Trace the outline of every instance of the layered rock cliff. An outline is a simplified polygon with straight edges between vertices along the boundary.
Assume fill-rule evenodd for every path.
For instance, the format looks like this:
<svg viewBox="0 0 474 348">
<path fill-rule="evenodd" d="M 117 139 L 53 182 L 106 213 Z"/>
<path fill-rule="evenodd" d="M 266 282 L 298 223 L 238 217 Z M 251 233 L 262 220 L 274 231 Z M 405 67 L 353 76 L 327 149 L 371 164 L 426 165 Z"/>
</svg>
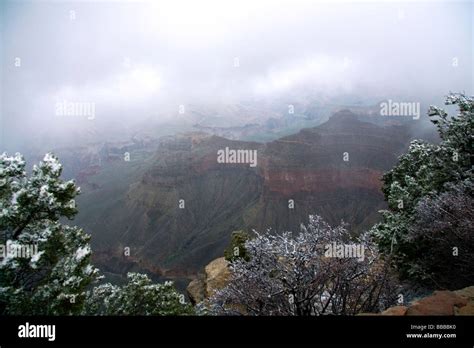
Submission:
<svg viewBox="0 0 474 348">
<path fill-rule="evenodd" d="M 105 253 L 122 255 L 124 246 L 131 248 L 135 263 L 145 260 L 159 268 L 162 276 L 192 278 L 209 262 L 222 254 L 229 241 L 231 232 L 238 229 L 251 229 L 297 230 L 310 214 L 319 214 L 332 225 L 344 220 L 354 232 L 367 228 L 378 219 L 378 210 L 386 207 L 380 190 L 382 173 L 395 164 L 397 156 L 403 152 L 409 141 L 408 131 L 402 126 L 381 127 L 360 120 L 350 111 L 342 111 L 334 115 L 324 124 L 266 144 L 231 140 L 203 133 L 195 133 L 163 138 L 155 155 L 144 163 L 137 164 L 138 169 L 130 176 L 130 184 L 114 194 L 107 204 L 88 199 L 88 216 L 81 224 L 93 233 L 93 247 Z M 217 163 L 217 152 L 225 148 L 257 151 L 257 164 L 256 168 L 244 163 Z M 106 186 L 95 192 L 96 196 L 109 194 Z M 99 223 L 103 231 L 93 232 Z"/>
</svg>

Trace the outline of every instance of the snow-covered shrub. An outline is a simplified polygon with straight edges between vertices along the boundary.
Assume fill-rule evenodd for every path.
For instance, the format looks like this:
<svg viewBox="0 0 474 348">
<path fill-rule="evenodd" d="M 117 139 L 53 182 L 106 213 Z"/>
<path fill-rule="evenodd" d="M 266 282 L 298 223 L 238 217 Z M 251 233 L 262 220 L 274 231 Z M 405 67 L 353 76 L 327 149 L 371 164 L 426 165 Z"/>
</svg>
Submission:
<svg viewBox="0 0 474 348">
<path fill-rule="evenodd" d="M 418 265 L 424 270 L 423 274 L 427 283 L 434 284 L 439 288 L 459 289 L 474 282 L 474 235 L 473 230 L 474 213 L 473 184 L 469 179 L 460 183 L 449 185 L 447 191 L 436 195 L 424 197 L 417 205 L 414 214 L 413 223 L 409 226 L 407 238 L 410 242 L 418 247 Z"/>
<path fill-rule="evenodd" d="M 128 273 L 128 282 L 122 286 L 118 286 L 107 283 L 94 288 L 88 295 L 86 303 L 85 314 L 106 315 L 181 315 L 192 314 L 193 310 L 191 305 L 185 301 L 184 295 L 178 293 L 171 282 L 166 282 L 162 284 L 153 284 L 147 275 L 136 273 Z"/>
<path fill-rule="evenodd" d="M 215 314 L 280 315 L 316 315 L 333 314 L 352 315 L 360 312 L 381 310 L 392 304 L 396 295 L 394 283 L 387 266 L 379 257 L 377 251 L 366 235 L 356 240 L 352 240 L 349 233 L 343 225 L 333 228 L 326 223 L 318 216 L 310 216 L 308 226 L 302 225 L 300 233 L 294 234 L 287 232 L 282 234 L 262 233 L 255 232 L 256 237 L 246 242 L 245 246 L 249 257 L 248 261 L 241 258 L 234 259 L 231 265 L 232 276 L 229 285 L 218 292 L 210 299 L 207 310 Z M 362 255 L 349 255 L 327 252 L 333 247 L 356 246 L 363 250 Z"/>
</svg>

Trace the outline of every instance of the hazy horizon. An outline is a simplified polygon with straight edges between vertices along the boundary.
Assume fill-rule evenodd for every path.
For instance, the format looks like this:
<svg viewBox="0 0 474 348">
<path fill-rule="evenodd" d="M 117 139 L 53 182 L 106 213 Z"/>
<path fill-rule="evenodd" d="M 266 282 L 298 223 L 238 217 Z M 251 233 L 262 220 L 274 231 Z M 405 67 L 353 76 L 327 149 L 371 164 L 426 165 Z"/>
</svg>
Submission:
<svg viewBox="0 0 474 348">
<path fill-rule="evenodd" d="M 2 149 L 12 151 L 30 141 L 49 141 L 93 128 L 105 136 L 115 128 L 126 128 L 150 121 L 157 123 L 176 122 L 180 105 L 191 109 L 215 110 L 236 104 L 258 105 L 255 118 L 272 103 L 290 104 L 308 100 L 324 103 L 355 100 L 368 104 L 387 98 L 427 103 L 441 100 L 450 91 L 473 93 L 473 2 L 395 2 L 253 1 L 230 2 L 206 0 L 202 1 L 58 1 L 20 2 L 6 1 L 1 4 L 1 56 L 3 70 L 1 88 Z M 95 113 L 93 121 L 83 117 L 61 117 L 56 113 L 57 103 L 66 102 L 94 103 Z"/>
</svg>

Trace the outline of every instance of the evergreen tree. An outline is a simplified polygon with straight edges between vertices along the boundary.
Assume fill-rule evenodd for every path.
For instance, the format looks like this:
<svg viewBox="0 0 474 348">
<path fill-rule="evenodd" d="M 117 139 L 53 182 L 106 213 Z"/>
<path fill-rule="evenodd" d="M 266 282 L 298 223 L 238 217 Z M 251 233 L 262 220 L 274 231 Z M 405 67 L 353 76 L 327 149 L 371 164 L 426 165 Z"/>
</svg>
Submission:
<svg viewBox="0 0 474 348">
<path fill-rule="evenodd" d="M 429 263 L 423 261 L 424 257 L 431 258 L 436 251 L 429 249 L 422 239 L 413 237 L 420 234 L 416 232 L 417 222 L 420 218 L 420 204 L 428 199 L 433 199 L 446 192 L 460 190 L 461 185 L 463 192 L 468 195 L 472 194 L 472 145 L 473 135 L 472 130 L 474 119 L 474 99 L 461 94 L 450 94 L 446 100 L 446 105 L 457 105 L 459 112 L 457 116 L 449 117 L 445 110 L 432 106 L 429 110 L 429 116 L 433 118 L 432 123 L 436 125 L 441 140 L 439 144 L 432 144 L 417 140 L 411 142 L 407 153 L 401 156 L 397 165 L 383 177 L 383 191 L 389 206 L 389 210 L 382 211 L 383 221 L 373 227 L 372 232 L 382 252 L 390 254 L 402 277 L 422 282 L 430 279 L 434 282 L 441 281 L 440 274 L 436 275 L 437 270 L 429 267 Z M 451 258 L 443 260 L 447 263 L 455 263 L 457 259 Z M 465 240 L 460 239 L 458 247 L 465 247 Z M 424 234 L 430 234 L 430 227 L 425 225 Z M 445 233 L 457 233 L 456 229 L 451 229 Z M 447 253 L 443 252 L 439 257 Z"/>
<path fill-rule="evenodd" d="M 90 258 L 89 236 L 78 228 L 65 225 L 60 222 L 60 217 L 73 218 L 77 212 L 74 198 L 79 192 L 73 181 L 64 181 L 60 179 L 62 168 L 56 157 L 50 154 L 46 154 L 43 161 L 33 167 L 31 175 L 27 176 L 24 158 L 18 154 L 12 157 L 2 154 L 0 158 L 0 243 L 3 252 L 0 256 L 0 312 L 4 314 L 41 315 L 75 314 L 80 312 L 85 298 L 86 287 L 98 279 L 98 270 L 91 265 Z M 21 250 L 31 250 L 22 254 Z"/>
</svg>

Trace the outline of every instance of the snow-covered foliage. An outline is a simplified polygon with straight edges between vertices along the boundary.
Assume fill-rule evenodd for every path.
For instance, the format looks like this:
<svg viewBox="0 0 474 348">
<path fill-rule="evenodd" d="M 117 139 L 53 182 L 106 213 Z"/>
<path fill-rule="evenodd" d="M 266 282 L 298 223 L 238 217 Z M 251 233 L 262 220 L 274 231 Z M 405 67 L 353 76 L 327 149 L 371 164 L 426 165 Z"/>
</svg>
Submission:
<svg viewBox="0 0 474 348">
<path fill-rule="evenodd" d="M 45 155 L 44 160 L 34 167 L 30 176 L 26 176 L 25 161 L 20 154 L 10 157 L 3 153 L 0 157 L 0 226 L 10 238 L 16 239 L 23 229 L 32 222 L 47 220 L 57 221 L 61 217 L 72 218 L 77 212 L 74 199 L 80 191 L 72 180 L 66 182 L 60 179 L 61 171 L 61 166 L 57 158 L 50 154 Z"/>
<path fill-rule="evenodd" d="M 473 183 L 468 179 L 460 183 L 447 185 L 447 191 L 439 194 L 423 198 L 417 205 L 413 217 L 413 223 L 409 224 L 407 239 L 418 246 L 418 251 L 422 257 L 418 257 L 418 265 L 424 271 L 423 275 L 425 280 L 440 287 L 457 289 L 473 282 L 474 278 L 474 230 L 473 226 L 474 216 Z"/>
<path fill-rule="evenodd" d="M 0 256 L 0 312 L 6 314 L 74 314 L 81 310 L 85 297 L 86 287 L 98 278 L 98 270 L 90 264 L 89 236 L 80 229 L 59 223 L 60 217 L 72 218 L 76 213 L 74 198 L 80 192 L 73 182 L 60 180 L 61 166 L 55 155 L 47 154 L 39 165 L 34 166 L 30 176 L 26 175 L 25 162 L 21 155 L 9 156 L 3 153 L 0 157 L 0 246 L 34 246 L 36 253 L 29 255 L 11 255 L 7 253 Z"/>
<path fill-rule="evenodd" d="M 453 245 L 441 254 L 431 253 L 420 240 L 412 237 L 416 234 L 412 230 L 419 227 L 418 221 L 420 210 L 428 207 L 426 199 L 435 199 L 445 192 L 452 190 L 453 186 L 464 185 L 468 182 L 472 182 L 472 143 L 474 136 L 472 132 L 474 124 L 474 99 L 461 94 L 450 94 L 446 101 L 446 105 L 457 105 L 459 109 L 458 115 L 450 117 L 443 109 L 432 106 L 429 111 L 429 115 L 436 126 L 441 140 L 438 145 L 416 140 L 411 143 L 407 153 L 401 156 L 397 165 L 383 176 L 384 183 L 383 190 L 390 209 L 382 212 L 383 221 L 373 227 L 372 232 L 382 252 L 390 255 L 401 275 L 406 278 L 419 281 L 425 284 L 427 279 L 434 279 L 435 268 L 427 268 L 428 260 L 452 252 Z M 454 264 L 460 260 L 452 257 L 442 259 L 445 262 Z M 429 223 L 423 230 L 425 234 L 437 233 L 430 230 Z M 474 279 L 472 278 L 467 282 L 462 284 L 456 283 L 457 286 L 466 286 L 471 284 Z M 450 229 L 451 233 L 457 233 L 455 229 Z M 437 288 L 441 284 L 431 283 Z M 440 209 L 435 206 L 429 206 L 433 209 Z M 424 205 L 420 207 L 421 201 L 425 201 Z M 459 239 L 457 244 L 464 244 Z M 422 215 L 430 215 L 425 211 Z"/>
<path fill-rule="evenodd" d="M 191 305 L 186 303 L 184 296 L 178 293 L 175 289 L 172 282 L 166 282 L 162 284 L 153 284 L 149 278 L 145 275 L 137 273 L 128 273 L 128 282 L 122 286 L 117 286 L 107 283 L 94 288 L 88 295 L 84 314 L 114 315 L 181 315 L 192 314 L 193 310 Z"/>
<path fill-rule="evenodd" d="M 229 285 L 215 294 L 210 300 L 206 311 L 216 314 L 279 315 L 306 315 L 345 314 L 350 315 L 365 311 L 377 311 L 391 305 L 396 295 L 392 279 L 387 268 L 379 257 L 377 251 L 366 235 L 354 241 L 343 225 L 333 228 L 326 223 L 318 216 L 310 216 L 308 226 L 302 225 L 300 233 L 294 234 L 287 232 L 282 234 L 262 233 L 255 232 L 257 237 L 246 242 L 245 247 L 249 257 L 248 261 L 241 258 L 235 258 L 231 264 L 232 277 Z M 327 246 L 334 244 L 357 243 L 364 248 L 364 258 L 346 257 L 326 257 Z"/>
<path fill-rule="evenodd" d="M 129 275 L 129 281 L 127 285 L 120 287 L 107 284 L 90 289 L 90 285 L 100 278 L 98 270 L 90 263 L 91 249 L 89 243 L 90 237 L 77 227 L 65 225 L 58 220 L 62 217 L 71 218 L 77 213 L 74 197 L 80 192 L 73 181 L 61 181 L 61 165 L 55 155 L 47 154 L 39 165 L 33 167 L 31 175 L 27 176 L 24 158 L 18 154 L 11 157 L 1 154 L 0 162 L 0 246 L 5 255 L 0 255 L 0 314 L 30 315 L 111 314 L 173 315 L 190 313 L 192 307 L 184 302 L 184 297 L 176 292 L 172 283 L 152 284 L 148 276 L 134 273 Z M 35 253 L 23 254 L 5 252 L 9 250 L 22 250 L 22 246 L 32 246 Z"/>
</svg>

